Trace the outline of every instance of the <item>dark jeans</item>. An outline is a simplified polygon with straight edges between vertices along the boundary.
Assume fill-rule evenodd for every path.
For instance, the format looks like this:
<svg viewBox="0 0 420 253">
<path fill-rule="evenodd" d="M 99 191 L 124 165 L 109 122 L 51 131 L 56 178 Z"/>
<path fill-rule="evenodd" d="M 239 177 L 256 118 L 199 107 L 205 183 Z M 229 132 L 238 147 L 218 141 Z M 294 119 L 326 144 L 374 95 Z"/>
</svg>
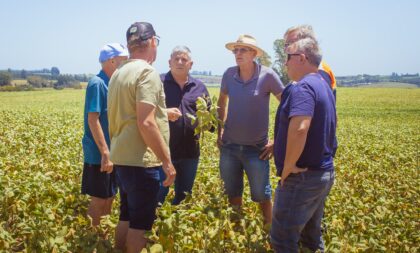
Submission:
<svg viewBox="0 0 420 253">
<path fill-rule="evenodd" d="M 275 252 L 298 252 L 300 242 L 302 247 L 306 248 L 314 252 L 317 250 L 324 252 L 324 244 L 322 239 L 321 222 L 323 215 L 325 201 L 330 191 L 334 181 L 334 171 L 321 171 L 310 170 L 297 174 L 291 174 L 285 181 L 283 186 L 278 185 L 276 190 L 273 211 L 273 218 L 271 232 L 271 241 Z"/>
<path fill-rule="evenodd" d="M 185 199 L 187 193 L 191 193 L 194 182 L 196 175 L 199 159 L 198 158 L 194 159 L 181 159 L 172 161 L 176 171 L 175 188 L 175 197 L 172 202 L 173 205 L 178 205 L 181 201 Z M 169 188 L 162 185 L 162 182 L 167 178 L 161 167 L 160 171 L 161 184 L 158 197 L 159 203 L 163 204 L 167 195 L 169 191 Z"/>
</svg>

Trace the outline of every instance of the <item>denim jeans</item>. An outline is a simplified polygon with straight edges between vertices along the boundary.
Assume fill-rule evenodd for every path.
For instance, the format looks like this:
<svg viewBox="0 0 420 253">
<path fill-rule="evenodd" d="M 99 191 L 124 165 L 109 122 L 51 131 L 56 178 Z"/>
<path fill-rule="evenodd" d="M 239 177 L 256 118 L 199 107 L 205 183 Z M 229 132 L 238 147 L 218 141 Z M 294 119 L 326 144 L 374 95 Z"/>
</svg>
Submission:
<svg viewBox="0 0 420 253">
<path fill-rule="evenodd" d="M 221 177 L 224 183 L 225 191 L 229 198 L 241 197 L 243 193 L 243 185 L 244 171 L 247 175 L 250 187 L 251 197 L 254 202 L 262 202 L 271 199 L 271 187 L 269 179 L 269 160 L 260 160 L 259 155 L 266 144 L 256 145 L 242 145 L 231 143 L 226 143 L 221 147 L 220 170 Z"/>
<path fill-rule="evenodd" d="M 290 174 L 282 187 L 279 182 L 276 190 L 273 211 L 273 218 L 271 230 L 271 241 L 275 252 L 298 252 L 299 245 L 314 252 L 317 250 L 324 252 L 324 244 L 322 238 L 321 225 L 324 209 L 324 204 L 334 182 L 334 171 L 326 171 L 308 170 L 308 171 L 296 174 Z"/>
<path fill-rule="evenodd" d="M 173 160 L 172 162 L 174 166 L 176 171 L 175 186 L 175 196 L 172 202 L 173 205 L 178 205 L 181 201 L 185 199 L 187 193 L 191 193 L 196 175 L 199 159 L 197 158 L 195 159 L 185 159 Z M 169 191 L 169 188 L 162 185 L 162 182 L 167 178 L 161 167 L 160 171 L 161 183 L 158 200 L 162 204 L 163 204 L 167 195 Z"/>
</svg>

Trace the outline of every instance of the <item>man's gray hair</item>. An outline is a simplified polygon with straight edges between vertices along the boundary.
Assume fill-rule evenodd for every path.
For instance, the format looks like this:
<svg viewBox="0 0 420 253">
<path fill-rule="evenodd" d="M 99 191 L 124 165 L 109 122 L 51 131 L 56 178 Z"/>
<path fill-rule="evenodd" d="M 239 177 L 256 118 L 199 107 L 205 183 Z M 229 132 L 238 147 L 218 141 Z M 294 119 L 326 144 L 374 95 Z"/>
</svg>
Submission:
<svg viewBox="0 0 420 253">
<path fill-rule="evenodd" d="M 298 40 L 305 38 L 311 38 L 314 40 L 316 40 L 315 34 L 311 25 L 298 25 L 300 26 L 295 26 L 290 28 L 285 32 L 284 37 L 286 39 L 288 35 L 292 33 L 296 33 L 297 37 L 297 41 Z"/>
<path fill-rule="evenodd" d="M 320 64 L 322 59 L 322 55 L 319 47 L 317 41 L 312 38 L 307 37 L 303 39 L 299 40 L 292 44 L 298 54 L 299 53 L 305 54 L 306 58 L 307 58 L 309 63 L 313 65 L 318 67 Z"/>
<path fill-rule="evenodd" d="M 179 45 L 177 46 L 173 49 L 171 54 L 171 58 L 175 55 L 181 53 L 187 54 L 187 55 L 191 61 L 192 57 L 190 49 L 187 46 Z"/>
</svg>

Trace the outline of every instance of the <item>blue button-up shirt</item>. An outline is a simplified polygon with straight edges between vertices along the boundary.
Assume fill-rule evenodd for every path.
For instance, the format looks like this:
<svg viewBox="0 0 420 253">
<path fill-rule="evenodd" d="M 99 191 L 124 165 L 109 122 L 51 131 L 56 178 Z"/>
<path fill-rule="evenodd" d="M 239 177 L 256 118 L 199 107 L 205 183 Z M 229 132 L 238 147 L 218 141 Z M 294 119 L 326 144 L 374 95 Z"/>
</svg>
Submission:
<svg viewBox="0 0 420 253">
<path fill-rule="evenodd" d="M 191 124 L 191 120 L 187 115 L 187 113 L 196 116 L 196 101 L 198 97 L 209 96 L 208 90 L 207 89 L 203 82 L 190 76 L 188 77 L 188 81 L 181 90 L 180 86 L 176 83 L 170 71 L 166 74 L 161 75 L 162 83 L 163 81 L 166 100 L 166 104 L 167 108 L 171 108 L 176 107 L 181 111 L 182 115 L 176 122 L 169 121 L 170 131 L 170 147 L 171 157 L 173 160 L 184 159 L 198 158 L 200 154 L 199 143 L 199 136 L 194 136 L 194 130 L 195 126 Z"/>
</svg>

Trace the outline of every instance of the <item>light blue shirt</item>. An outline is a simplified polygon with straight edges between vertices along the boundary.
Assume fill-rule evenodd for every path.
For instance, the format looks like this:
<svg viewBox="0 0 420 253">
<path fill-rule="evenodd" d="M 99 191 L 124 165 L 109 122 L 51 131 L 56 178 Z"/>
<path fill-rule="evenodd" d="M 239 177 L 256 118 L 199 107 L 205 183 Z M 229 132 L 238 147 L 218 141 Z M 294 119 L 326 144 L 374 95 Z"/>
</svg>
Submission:
<svg viewBox="0 0 420 253">
<path fill-rule="evenodd" d="M 101 164 L 101 155 L 90 130 L 88 123 L 88 113 L 95 112 L 99 113 L 99 118 L 100 124 L 102 128 L 108 148 L 110 147 L 110 142 L 108 126 L 107 105 L 108 86 L 109 80 L 105 72 L 101 70 L 99 74 L 90 79 L 86 89 L 84 113 L 84 135 L 82 141 L 83 150 L 84 154 L 84 162 L 91 164 Z"/>
</svg>

